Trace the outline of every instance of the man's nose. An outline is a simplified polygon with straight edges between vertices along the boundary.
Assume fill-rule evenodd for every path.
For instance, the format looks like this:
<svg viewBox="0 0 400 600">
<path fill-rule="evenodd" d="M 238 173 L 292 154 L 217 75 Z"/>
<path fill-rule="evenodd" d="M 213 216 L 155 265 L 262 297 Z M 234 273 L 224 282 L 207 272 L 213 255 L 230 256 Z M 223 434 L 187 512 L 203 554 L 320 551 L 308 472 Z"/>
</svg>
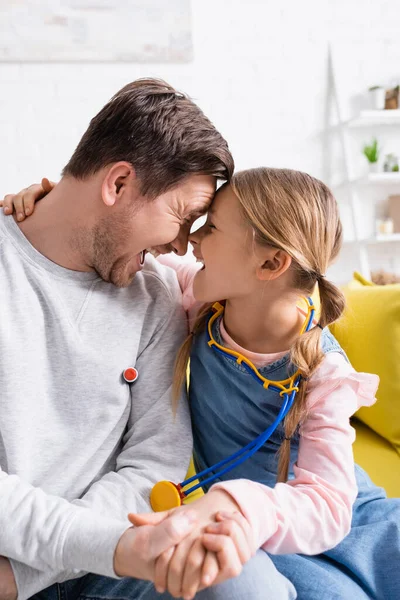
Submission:
<svg viewBox="0 0 400 600">
<path fill-rule="evenodd" d="M 171 244 L 174 251 L 177 255 L 182 256 L 186 255 L 188 244 L 189 232 L 187 228 L 182 228 L 179 233 L 176 239 Z"/>
</svg>

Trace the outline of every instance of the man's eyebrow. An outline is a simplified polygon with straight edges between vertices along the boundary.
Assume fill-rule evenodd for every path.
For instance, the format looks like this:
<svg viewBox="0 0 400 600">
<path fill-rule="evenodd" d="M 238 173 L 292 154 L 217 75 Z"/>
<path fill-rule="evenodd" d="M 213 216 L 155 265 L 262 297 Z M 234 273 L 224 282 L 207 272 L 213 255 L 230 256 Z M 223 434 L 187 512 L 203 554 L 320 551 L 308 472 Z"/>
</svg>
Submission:
<svg viewBox="0 0 400 600">
<path fill-rule="evenodd" d="M 203 206 L 205 207 L 193 209 L 189 212 L 188 217 L 192 218 L 195 217 L 200 217 L 209 212 L 209 210 L 208 206 Z"/>
</svg>

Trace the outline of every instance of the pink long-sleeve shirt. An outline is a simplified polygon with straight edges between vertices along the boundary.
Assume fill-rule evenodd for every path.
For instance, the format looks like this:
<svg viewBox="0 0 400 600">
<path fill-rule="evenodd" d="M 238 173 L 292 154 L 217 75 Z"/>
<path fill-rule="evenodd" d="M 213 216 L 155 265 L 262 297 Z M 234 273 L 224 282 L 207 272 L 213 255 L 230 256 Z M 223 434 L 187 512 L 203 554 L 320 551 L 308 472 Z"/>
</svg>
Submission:
<svg viewBox="0 0 400 600">
<path fill-rule="evenodd" d="M 333 352 L 328 354 L 308 381 L 308 417 L 301 427 L 297 462 L 294 466 L 294 479 L 284 483 L 279 483 L 273 488 L 249 480 L 239 479 L 215 484 L 210 490 L 223 489 L 233 497 L 252 527 L 256 548 L 260 547 L 272 554 L 301 553 L 311 555 L 321 553 L 338 544 L 347 534 L 351 528 L 352 506 L 357 495 L 352 446 L 356 434 L 350 423 L 350 417 L 362 406 L 373 405 L 379 380 L 377 375 L 356 372 L 340 353 Z M 160 261 L 176 270 L 183 297 L 183 305 L 192 321 L 199 307 L 193 296 L 193 280 L 201 265 L 186 263 L 171 255 L 160 257 Z M 241 347 L 229 336 L 221 322 L 221 334 L 225 344 L 247 356 L 258 366 L 263 366 L 276 360 L 279 356 L 251 353 Z"/>
</svg>

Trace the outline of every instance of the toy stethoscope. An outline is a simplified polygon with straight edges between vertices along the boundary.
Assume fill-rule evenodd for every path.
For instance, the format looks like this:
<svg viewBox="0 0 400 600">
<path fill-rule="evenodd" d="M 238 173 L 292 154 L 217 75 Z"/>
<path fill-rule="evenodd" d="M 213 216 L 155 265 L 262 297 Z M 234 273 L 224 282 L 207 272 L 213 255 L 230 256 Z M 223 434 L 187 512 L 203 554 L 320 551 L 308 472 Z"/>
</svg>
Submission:
<svg viewBox="0 0 400 600">
<path fill-rule="evenodd" d="M 245 368 L 249 374 L 265 388 L 278 392 L 283 399 L 282 405 L 274 422 L 254 440 L 241 449 L 225 459 L 178 484 L 168 481 L 161 481 L 154 485 L 150 495 L 150 503 L 155 512 L 168 510 L 180 506 L 188 495 L 204 485 L 208 484 L 242 463 L 249 458 L 262 447 L 286 416 L 293 404 L 301 378 L 299 369 L 290 378 L 279 381 L 271 381 L 262 376 L 254 364 L 248 359 L 239 353 L 218 344 L 214 338 L 212 331 L 213 324 L 224 311 L 224 306 L 217 302 L 213 306 L 213 313 L 209 319 L 207 327 L 209 347 Z M 306 301 L 308 310 L 306 319 L 301 329 L 300 334 L 310 330 L 313 321 L 315 309 L 312 299 L 308 297 Z M 184 489 L 193 482 L 206 476 L 213 473 L 201 482 L 196 484 L 188 489 Z"/>
</svg>

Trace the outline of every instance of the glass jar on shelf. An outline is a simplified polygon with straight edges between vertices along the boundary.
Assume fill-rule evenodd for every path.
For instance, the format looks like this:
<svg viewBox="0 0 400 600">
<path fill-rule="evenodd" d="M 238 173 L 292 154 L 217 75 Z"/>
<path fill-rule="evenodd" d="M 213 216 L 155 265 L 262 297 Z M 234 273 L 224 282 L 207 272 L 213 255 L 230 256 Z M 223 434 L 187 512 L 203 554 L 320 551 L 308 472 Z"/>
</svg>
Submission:
<svg viewBox="0 0 400 600">
<path fill-rule="evenodd" d="M 399 170 L 399 160 L 398 156 L 394 153 L 389 153 L 385 155 L 383 167 L 383 171 L 386 172 L 398 172 Z"/>
</svg>

